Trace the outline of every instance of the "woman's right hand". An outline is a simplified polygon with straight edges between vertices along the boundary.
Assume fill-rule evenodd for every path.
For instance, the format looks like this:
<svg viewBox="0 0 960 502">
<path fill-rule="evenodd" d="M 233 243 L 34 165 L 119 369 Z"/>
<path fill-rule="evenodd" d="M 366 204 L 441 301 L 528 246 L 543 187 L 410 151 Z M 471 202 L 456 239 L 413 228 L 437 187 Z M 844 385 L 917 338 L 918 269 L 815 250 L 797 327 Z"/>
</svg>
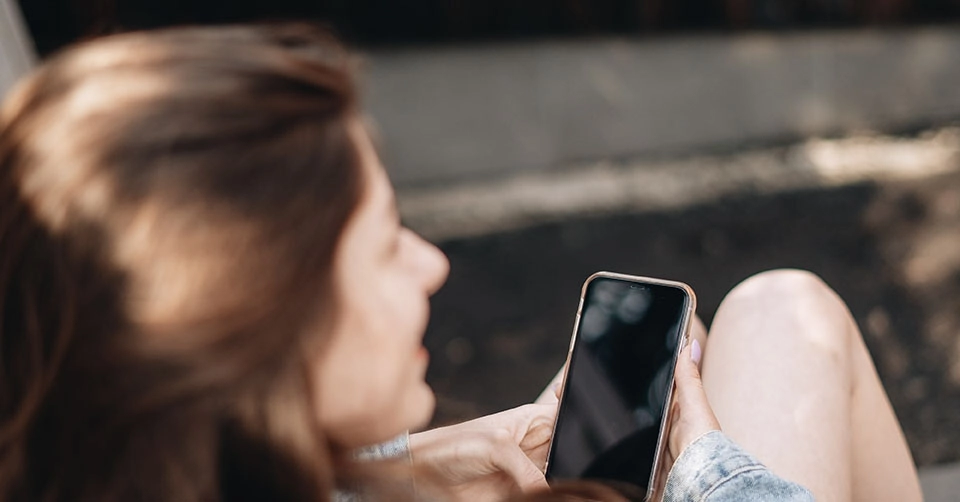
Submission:
<svg viewBox="0 0 960 502">
<path fill-rule="evenodd" d="M 445 498 L 474 502 L 503 500 L 520 493 L 548 489 L 543 471 L 557 409 L 556 398 L 537 404 L 529 404 L 462 423 L 410 435 L 410 449 L 415 471 L 426 475 L 445 492 Z"/>
<path fill-rule="evenodd" d="M 678 359 L 675 375 L 676 390 L 673 417 L 668 446 L 671 459 L 677 459 L 682 451 L 699 437 L 713 430 L 721 430 L 720 425 L 710 406 L 703 388 L 699 367 L 702 351 L 698 341 L 694 339 L 692 343 L 682 350 Z"/>
</svg>

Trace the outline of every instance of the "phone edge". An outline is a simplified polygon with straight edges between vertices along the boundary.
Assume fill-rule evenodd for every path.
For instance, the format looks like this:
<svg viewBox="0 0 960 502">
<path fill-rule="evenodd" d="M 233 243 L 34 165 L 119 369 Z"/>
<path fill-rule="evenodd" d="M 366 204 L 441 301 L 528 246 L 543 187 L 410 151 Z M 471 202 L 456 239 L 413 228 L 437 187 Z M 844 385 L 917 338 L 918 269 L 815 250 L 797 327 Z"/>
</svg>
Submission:
<svg viewBox="0 0 960 502">
<path fill-rule="evenodd" d="M 692 323 L 696 312 L 696 296 L 691 287 L 684 283 L 677 281 L 665 281 L 687 293 L 688 304 L 683 323 L 678 334 L 679 339 L 673 360 L 673 372 L 671 376 L 671 382 L 666 399 L 666 410 L 661 422 L 656 452 L 652 468 L 645 501 L 651 501 L 653 496 L 662 495 L 660 481 L 666 482 L 666 474 L 663 478 L 659 478 L 663 456 L 668 444 L 669 427 L 672 423 L 674 391 L 676 386 L 675 381 L 676 366 L 679 361 L 679 355 L 690 341 Z"/>
<path fill-rule="evenodd" d="M 544 467 L 544 475 L 546 480 L 549 469 L 551 457 L 557 425 L 559 421 L 559 410 L 565 394 L 568 373 L 573 350 L 577 337 L 586 291 L 589 283 L 597 277 L 601 272 L 597 272 L 589 276 L 584 282 L 582 286 L 574 323 L 563 368 L 562 384 L 558 395 L 557 408 L 557 414 L 553 424 Z"/>
</svg>

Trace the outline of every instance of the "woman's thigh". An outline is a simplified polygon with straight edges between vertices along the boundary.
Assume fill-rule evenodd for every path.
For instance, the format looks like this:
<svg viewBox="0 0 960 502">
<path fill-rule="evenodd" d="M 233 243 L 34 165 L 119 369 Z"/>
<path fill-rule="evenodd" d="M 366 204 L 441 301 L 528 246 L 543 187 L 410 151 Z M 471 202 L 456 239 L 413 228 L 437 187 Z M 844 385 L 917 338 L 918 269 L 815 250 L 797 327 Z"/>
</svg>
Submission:
<svg viewBox="0 0 960 502">
<path fill-rule="evenodd" d="M 736 287 L 721 304 L 711 327 L 702 369 L 705 390 L 724 431 L 778 474 L 808 487 L 820 501 L 874 500 L 919 500 L 919 490 L 911 459 L 899 427 L 853 319 L 839 297 L 812 273 L 793 270 L 779 270 L 756 275 Z"/>
</svg>

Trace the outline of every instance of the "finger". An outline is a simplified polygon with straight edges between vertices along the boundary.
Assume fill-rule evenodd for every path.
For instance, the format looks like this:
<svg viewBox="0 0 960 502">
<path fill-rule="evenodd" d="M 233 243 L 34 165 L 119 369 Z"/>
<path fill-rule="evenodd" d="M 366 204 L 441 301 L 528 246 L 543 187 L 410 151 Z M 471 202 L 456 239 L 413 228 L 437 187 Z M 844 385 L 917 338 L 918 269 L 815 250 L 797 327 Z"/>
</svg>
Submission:
<svg viewBox="0 0 960 502">
<path fill-rule="evenodd" d="M 682 414 L 688 418 L 694 418 L 705 423 L 717 423 L 716 419 L 710 406 L 704 389 L 699 366 L 702 354 L 698 341 L 694 340 L 691 344 L 682 351 L 678 361 L 675 376 L 678 396 L 677 402 Z"/>
<path fill-rule="evenodd" d="M 682 351 L 678 360 L 675 375 L 677 397 L 676 401 L 678 418 L 675 429 L 671 433 L 670 447 L 675 458 L 691 442 L 703 434 L 712 430 L 720 430 L 720 426 L 710 406 L 706 395 L 704 391 L 698 366 L 699 360 L 699 343 L 695 341 Z"/>
<path fill-rule="evenodd" d="M 694 316 L 690 330 L 691 346 L 692 344 L 692 339 L 697 341 L 702 351 L 706 351 L 707 329 L 699 316 Z M 701 366 L 699 363 L 698 368 Z"/>
<path fill-rule="evenodd" d="M 691 344 L 684 348 L 678 359 L 675 374 L 678 396 L 678 400 L 681 404 L 688 401 L 694 404 L 699 404 L 701 400 L 705 402 L 707 397 L 703 391 L 702 381 L 698 366 L 703 353 L 698 341 L 694 339 Z"/>
<path fill-rule="evenodd" d="M 556 418 L 558 407 L 556 402 L 550 403 L 533 403 L 524 405 L 500 413 L 505 416 L 509 416 L 510 429 L 514 432 L 518 441 L 520 440 L 534 428 L 544 425 L 551 427 Z"/>
<path fill-rule="evenodd" d="M 527 492 L 535 490 L 549 488 L 543 473 L 535 464 L 520 448 L 514 445 L 505 445 L 497 448 L 493 455 L 494 466 L 498 468 L 510 477 L 522 491 Z"/>
<path fill-rule="evenodd" d="M 563 378 L 565 371 L 565 364 L 554 376 L 551 381 L 541 393 L 535 401 L 535 403 L 540 404 L 556 402 L 558 401 L 562 385 Z"/>
<path fill-rule="evenodd" d="M 552 434 L 553 416 L 541 416 L 533 417 L 530 423 L 525 434 L 520 441 L 519 445 L 522 450 L 527 451 L 536 448 L 549 442 Z"/>
<path fill-rule="evenodd" d="M 527 456 L 537 467 L 541 472 L 545 471 L 547 456 L 549 452 L 549 442 L 548 442 L 530 450 L 524 450 Z"/>
<path fill-rule="evenodd" d="M 538 396 L 534 402 L 534 404 L 545 404 L 558 402 L 559 398 L 556 390 L 552 386 L 543 390 L 541 394 Z"/>
</svg>

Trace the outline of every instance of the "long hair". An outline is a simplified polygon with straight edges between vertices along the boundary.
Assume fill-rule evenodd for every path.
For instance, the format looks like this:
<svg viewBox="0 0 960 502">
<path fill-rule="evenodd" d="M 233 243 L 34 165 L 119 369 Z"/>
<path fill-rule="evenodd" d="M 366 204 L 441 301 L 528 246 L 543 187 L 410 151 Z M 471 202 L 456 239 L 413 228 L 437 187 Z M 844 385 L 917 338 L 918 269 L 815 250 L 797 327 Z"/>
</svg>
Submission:
<svg viewBox="0 0 960 502">
<path fill-rule="evenodd" d="M 0 499 L 56 501 L 326 500 L 337 485 L 334 466 L 339 454 L 318 429 L 306 355 L 319 350 L 337 308 L 330 276 L 337 240 L 361 196 L 363 171 L 347 126 L 357 113 L 351 58 L 323 32 L 305 25 L 184 29 L 112 36 L 80 45 L 52 58 L 12 91 L 0 113 Z"/>
</svg>

